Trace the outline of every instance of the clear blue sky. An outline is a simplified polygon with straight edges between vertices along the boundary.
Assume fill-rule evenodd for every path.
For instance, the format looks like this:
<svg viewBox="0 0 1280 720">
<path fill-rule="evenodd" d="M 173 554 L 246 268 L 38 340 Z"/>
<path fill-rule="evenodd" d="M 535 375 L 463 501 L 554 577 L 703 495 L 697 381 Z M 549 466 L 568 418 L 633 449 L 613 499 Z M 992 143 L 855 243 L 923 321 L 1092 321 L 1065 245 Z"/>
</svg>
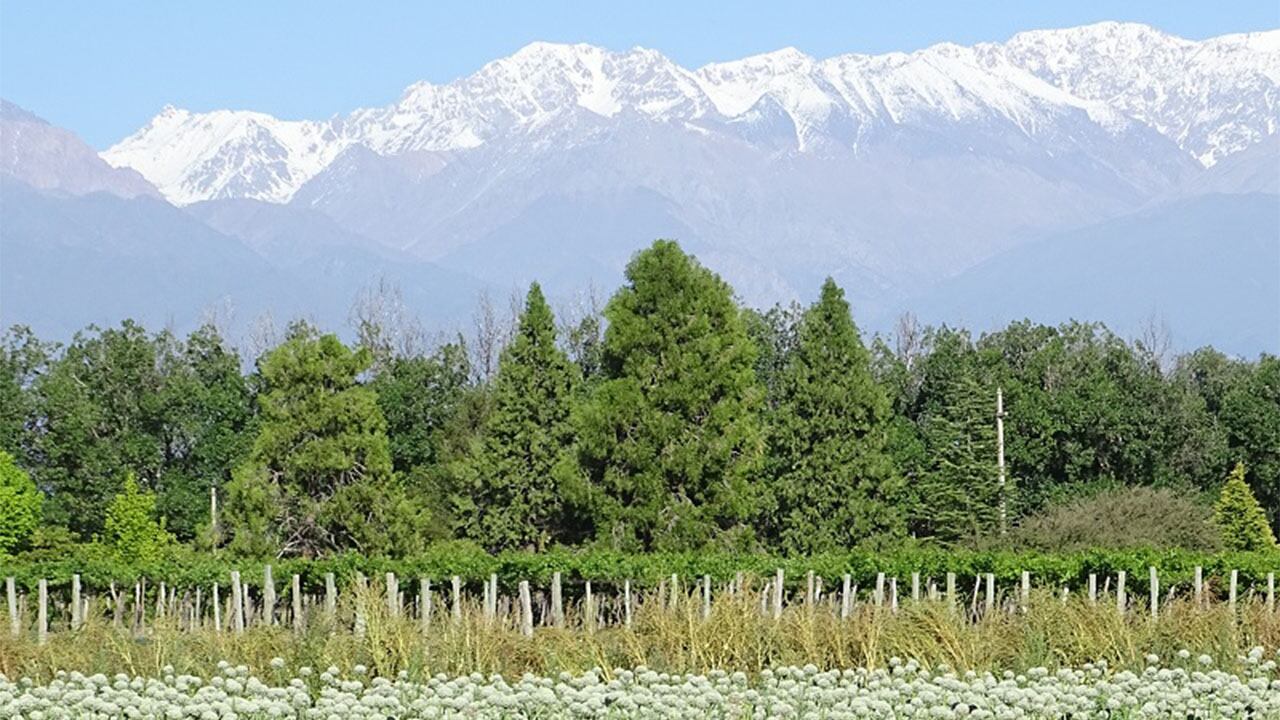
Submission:
<svg viewBox="0 0 1280 720">
<path fill-rule="evenodd" d="M 167 103 L 200 111 L 219 108 L 256 109 L 287 118 L 322 118 L 363 106 L 391 103 L 414 80 L 446 82 L 535 40 L 587 42 L 619 50 L 638 45 L 655 48 L 688 68 L 792 45 L 819 58 L 842 53 L 917 49 L 944 40 L 963 44 L 1004 39 L 1019 30 L 1069 26 L 1110 19 L 1140 21 L 1189 38 L 1280 27 L 1280 1 L 1225 2 L 1076 0 L 1072 2 L 924 0 L 897 2 L 699 2 L 695 0 L 654 0 L 647 2 L 540 0 L 391 2 L 236 0 L 213 2 L 0 0 L 0 95 L 82 135 L 91 144 L 102 149 L 135 130 Z"/>
</svg>

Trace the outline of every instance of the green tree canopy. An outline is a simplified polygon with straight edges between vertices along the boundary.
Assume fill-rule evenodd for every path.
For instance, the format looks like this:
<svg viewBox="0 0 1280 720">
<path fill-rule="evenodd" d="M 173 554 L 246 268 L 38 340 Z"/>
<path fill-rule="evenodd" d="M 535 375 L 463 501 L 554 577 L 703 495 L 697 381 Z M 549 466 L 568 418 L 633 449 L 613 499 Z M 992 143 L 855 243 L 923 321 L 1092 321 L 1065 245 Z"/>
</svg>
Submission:
<svg viewBox="0 0 1280 720">
<path fill-rule="evenodd" d="M 574 438 L 570 412 L 578 369 L 557 345 L 553 314 L 536 282 L 529 290 L 514 340 L 503 351 L 492 392 L 492 403 L 477 453 L 467 464 L 475 506 L 466 526 L 466 533 L 490 549 L 524 547 L 541 549 L 553 542 L 565 541 L 573 538 L 562 502 L 562 493 L 554 478 L 565 475 L 561 465 L 570 461 Z"/>
<path fill-rule="evenodd" d="M 41 522 L 43 497 L 28 474 L 17 465 L 12 455 L 0 449 L 0 556 L 17 551 L 25 545 Z"/>
<path fill-rule="evenodd" d="M 580 463 L 587 484 L 577 499 L 591 508 L 600 540 L 622 548 L 675 549 L 700 547 L 729 531 L 746 535 L 757 497 L 755 477 L 762 457 L 761 407 L 763 394 L 754 374 L 755 351 L 728 286 L 670 241 L 662 240 L 635 256 L 626 269 L 627 282 L 607 304 L 602 379 L 578 413 Z"/>
<path fill-rule="evenodd" d="M 170 538 L 157 518 L 155 493 L 141 490 L 133 473 L 126 473 L 120 491 L 115 495 L 108 508 L 104 523 L 105 539 L 117 555 L 125 561 L 146 564 L 156 561 L 170 542 Z"/>
<path fill-rule="evenodd" d="M 780 374 L 777 405 L 770 418 L 769 455 L 773 510 L 769 527 L 785 552 L 807 553 L 847 548 L 871 536 L 901 534 L 904 526 L 902 510 L 896 505 L 902 484 L 885 449 L 891 407 L 884 391 L 872 377 L 869 353 L 863 344 L 842 290 L 830 278 L 823 284 L 819 300 L 802 315 L 794 348 Z"/>
<path fill-rule="evenodd" d="M 237 470 L 228 489 L 226 522 L 233 535 L 232 547 L 243 552 L 312 556 L 331 549 L 349 546 L 369 554 L 383 554 L 402 549 L 413 542 L 417 512 L 393 474 L 385 420 L 372 390 L 357 383 L 357 377 L 370 366 L 368 350 L 353 351 L 332 335 L 321 335 L 305 324 L 294 325 L 286 341 L 258 361 L 261 386 L 259 431 L 247 461 Z"/>
<path fill-rule="evenodd" d="M 1226 480 L 1214 509 L 1214 520 L 1221 532 L 1224 548 L 1235 551 L 1251 551 L 1275 549 L 1276 539 L 1268 523 L 1267 518 L 1245 480 L 1245 466 L 1239 462 Z"/>
</svg>

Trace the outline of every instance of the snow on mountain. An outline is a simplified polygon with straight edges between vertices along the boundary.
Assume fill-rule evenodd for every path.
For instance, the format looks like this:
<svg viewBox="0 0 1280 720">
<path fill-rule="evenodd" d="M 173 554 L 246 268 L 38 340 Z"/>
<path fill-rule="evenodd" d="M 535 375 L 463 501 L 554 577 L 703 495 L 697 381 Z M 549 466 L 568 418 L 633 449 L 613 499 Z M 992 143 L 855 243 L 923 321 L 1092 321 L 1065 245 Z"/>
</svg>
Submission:
<svg viewBox="0 0 1280 720">
<path fill-rule="evenodd" d="M 1018 33 L 1006 43 L 979 46 L 978 52 L 987 57 L 1001 57 L 1079 98 L 1101 102 L 1158 130 L 1207 166 L 1280 130 L 1280 30 L 1220 36 L 1197 42 L 1170 35 L 1148 26 L 1134 23 L 1105 22 L 1071 29 Z"/>
<path fill-rule="evenodd" d="M 328 122 L 286 121 L 258 112 L 220 110 L 207 113 L 194 113 L 169 106 L 131 136 L 102 153 L 102 158 L 115 167 L 132 167 L 157 186 L 171 202 L 183 205 L 203 200 L 242 197 L 285 203 L 301 184 L 324 168 L 350 143 Z"/>
<path fill-rule="evenodd" d="M 1106 23 L 1078 28 L 1020 33 L 1006 43 L 962 47 L 946 43 L 911 53 L 839 56 L 818 61 L 792 48 L 688 71 L 656 51 L 638 48 L 619 53 L 588 45 L 534 43 L 448 84 L 416 83 L 389 107 L 363 109 L 326 121 L 285 121 L 255 112 L 194 113 L 168 108 L 139 131 L 102 154 L 112 165 L 137 169 L 176 204 L 236 196 L 284 203 L 351 145 L 360 145 L 386 156 L 418 151 L 463 152 L 496 142 L 512 143 L 511 148 L 580 142 L 583 133 L 606 132 L 632 116 L 702 134 L 723 133 L 772 147 L 787 131 L 794 136 L 792 148 L 802 153 L 834 146 L 858 150 L 879 131 L 911 126 L 937 131 L 956 125 L 999 127 L 1047 142 L 1051 153 L 1057 144 L 1077 145 L 1082 121 L 1107 134 L 1132 133 L 1137 124 L 1156 130 L 1207 166 L 1276 132 L 1280 103 L 1280 31 L 1189 41 L 1141 25 Z"/>
</svg>

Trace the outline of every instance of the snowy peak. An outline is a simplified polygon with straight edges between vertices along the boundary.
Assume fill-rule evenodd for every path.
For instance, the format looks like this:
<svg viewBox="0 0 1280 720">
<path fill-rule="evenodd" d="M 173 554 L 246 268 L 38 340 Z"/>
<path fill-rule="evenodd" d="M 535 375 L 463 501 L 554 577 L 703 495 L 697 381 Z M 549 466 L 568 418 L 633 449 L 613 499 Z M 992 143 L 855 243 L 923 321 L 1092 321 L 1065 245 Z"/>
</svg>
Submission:
<svg viewBox="0 0 1280 720">
<path fill-rule="evenodd" d="M 687 71 L 657 51 L 639 47 L 619 53 L 588 44 L 533 43 L 447 84 L 415 83 L 390 106 L 362 109 L 328 121 L 287 121 L 248 111 L 198 113 L 167 107 L 145 127 L 102 154 L 114 166 L 135 168 L 176 203 L 237 196 L 283 203 L 345 150 L 356 144 L 388 157 L 408 152 L 462 152 L 498 143 L 514 152 L 551 143 L 570 148 L 596 129 L 633 121 L 673 124 L 698 133 L 732 132 L 742 142 L 766 136 L 775 144 L 778 133 L 738 132 L 763 117 L 777 129 L 783 112 L 794 131 L 793 149 L 800 152 L 833 144 L 857 150 L 881 128 L 913 126 L 937 133 L 958 126 L 1075 142 L 1083 134 L 1155 131 L 1206 166 L 1276 133 L 1280 115 L 1280 30 L 1189 41 L 1140 24 L 1107 22 L 1082 27 L 1019 33 L 1008 41 L 967 47 L 946 43 L 909 53 L 849 54 L 818 61 L 793 47 Z"/>
<path fill-rule="evenodd" d="M 242 197 L 279 202 L 287 201 L 301 184 L 325 167 L 346 145 L 329 123 L 281 120 L 259 112 L 222 110 L 199 114 L 168 106 L 139 131 L 101 154 L 113 167 L 133 167 L 159 187 L 170 200 L 180 205 L 215 198 Z"/>
<path fill-rule="evenodd" d="M 979 46 L 985 56 L 999 56 L 1063 90 L 1082 99 L 1100 102 L 1159 131 L 1207 166 L 1276 132 L 1280 119 L 1280 30 L 1222 36 L 1197 42 L 1173 36 L 1142 24 L 1108 22 L 1070 29 L 1019 33 L 1002 45 Z"/>
</svg>

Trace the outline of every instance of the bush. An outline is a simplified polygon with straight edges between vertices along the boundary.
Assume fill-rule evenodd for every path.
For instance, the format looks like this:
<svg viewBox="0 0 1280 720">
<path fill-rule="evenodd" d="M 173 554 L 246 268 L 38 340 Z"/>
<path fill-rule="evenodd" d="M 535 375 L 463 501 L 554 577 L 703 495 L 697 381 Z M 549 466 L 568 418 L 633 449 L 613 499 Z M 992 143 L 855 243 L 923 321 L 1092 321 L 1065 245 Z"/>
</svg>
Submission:
<svg viewBox="0 0 1280 720">
<path fill-rule="evenodd" d="M 1220 530 L 1223 543 L 1228 549 L 1242 551 L 1270 550 L 1276 547 L 1276 540 L 1264 512 L 1245 481 L 1245 469 L 1243 463 L 1237 463 L 1223 487 L 1219 499 L 1214 508 L 1214 521 Z"/>
<path fill-rule="evenodd" d="M 12 455 L 0 450 L 0 556 L 13 552 L 25 546 L 40 522 L 43 497 L 27 473 L 17 466 Z"/>
<path fill-rule="evenodd" d="M 1068 501 L 1026 518 L 1012 531 L 1010 541 L 1015 548 L 1060 552 L 1081 551 L 1096 548 L 1120 549 L 1135 548 L 1175 548 L 1212 551 L 1220 546 L 1220 538 L 1213 524 L 1211 509 L 1187 495 L 1166 488 L 1122 487 L 1104 490 L 1088 497 Z"/>
</svg>

